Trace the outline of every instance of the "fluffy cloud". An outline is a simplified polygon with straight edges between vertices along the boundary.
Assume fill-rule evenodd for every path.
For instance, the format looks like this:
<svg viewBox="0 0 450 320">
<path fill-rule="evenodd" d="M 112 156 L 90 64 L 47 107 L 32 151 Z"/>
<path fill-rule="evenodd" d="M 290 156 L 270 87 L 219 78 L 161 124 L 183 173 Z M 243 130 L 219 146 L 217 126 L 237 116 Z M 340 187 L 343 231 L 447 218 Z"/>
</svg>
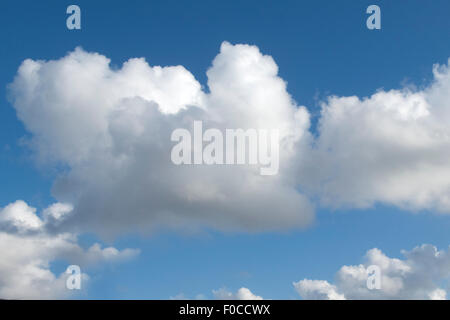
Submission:
<svg viewBox="0 0 450 320">
<path fill-rule="evenodd" d="M 336 286 L 332 285 L 326 281 L 322 280 L 313 280 L 305 279 L 293 284 L 298 292 L 304 299 L 313 300 L 343 300 L 345 299 L 344 295 L 337 292 Z"/>
<path fill-rule="evenodd" d="M 213 294 L 215 298 L 215 299 L 222 300 L 263 300 L 263 298 L 252 293 L 248 288 L 242 287 L 235 293 L 233 293 L 224 288 L 222 288 L 218 290 L 213 290 Z"/>
<path fill-rule="evenodd" d="M 367 252 L 364 264 L 349 266 L 344 266 L 337 272 L 334 285 L 322 280 L 312 280 L 306 279 L 294 283 L 294 287 L 303 299 L 446 299 L 447 293 L 441 286 L 448 282 L 450 275 L 450 248 L 446 251 L 439 251 L 433 245 L 423 245 L 410 251 L 403 251 L 404 260 L 388 257 L 378 249 L 372 249 Z M 367 289 L 368 268 L 373 265 L 378 266 L 381 273 L 381 289 Z"/>
<path fill-rule="evenodd" d="M 66 274 L 57 275 L 52 272 L 50 266 L 53 261 L 66 261 L 71 264 L 79 265 L 82 271 L 87 267 L 100 263 L 122 261 L 136 256 L 139 252 L 133 249 L 127 249 L 120 251 L 113 247 L 103 248 L 97 243 L 85 250 L 78 245 L 76 235 L 69 233 L 59 233 L 55 234 L 47 232 L 47 222 L 44 218 L 50 215 L 56 217 L 68 209 L 68 205 L 57 203 L 43 211 L 44 220 L 36 214 L 36 209 L 29 207 L 24 201 L 17 201 L 0 210 L 0 298 L 13 299 L 42 299 L 67 298 L 74 292 L 66 289 Z M 83 283 L 86 284 L 87 274 L 83 274 Z"/>
<path fill-rule="evenodd" d="M 435 66 L 433 70 L 434 80 L 429 86 L 421 90 L 412 90 L 408 89 L 385 91 L 381 90 L 367 98 L 349 97 L 330 97 L 327 102 L 323 103 L 317 139 L 313 143 L 312 150 L 300 168 L 303 186 L 321 199 L 324 204 L 333 207 L 353 207 L 364 208 L 379 202 L 411 210 L 429 209 L 445 213 L 450 213 L 450 119 L 450 70 L 448 66 Z"/>
<path fill-rule="evenodd" d="M 261 54 L 256 46 L 234 45 L 224 42 L 208 73 L 208 90 L 204 90 L 191 73 L 181 66 L 169 67 L 150 66 L 144 59 L 129 59 L 120 69 L 112 69 L 106 56 L 77 49 L 61 59 L 52 61 L 24 60 L 10 89 L 10 97 L 20 119 L 31 134 L 30 144 L 41 164 L 57 164 L 61 169 L 52 192 L 60 202 L 71 203 L 74 208 L 65 225 L 76 226 L 81 230 L 98 232 L 107 235 L 139 229 L 146 231 L 163 228 L 187 230 L 203 226 L 226 230 L 260 231 L 304 227 L 314 219 L 314 209 L 308 197 L 318 199 L 324 206 L 366 208 L 378 202 L 411 210 L 431 210 L 450 214 L 450 105 L 450 70 L 448 66 L 434 66 L 434 80 L 429 86 L 420 90 L 405 89 L 386 91 L 380 90 L 368 98 L 331 96 L 323 105 L 317 133 L 310 133 L 309 111 L 295 103 L 287 91 L 285 82 L 277 75 L 278 68 L 272 57 Z M 178 128 L 192 129 L 193 120 L 202 120 L 205 128 L 279 129 L 280 133 L 280 170 L 277 176 L 260 176 L 258 168 L 249 165 L 221 166 L 176 166 L 170 161 L 171 133 Z"/>
<path fill-rule="evenodd" d="M 263 298 L 252 293 L 248 288 L 242 287 L 235 293 L 231 292 L 225 288 L 223 288 L 216 290 L 212 290 L 213 299 L 220 300 L 263 300 Z M 182 293 L 176 295 L 169 298 L 172 300 L 187 300 L 191 299 Z M 197 294 L 194 299 L 197 300 L 202 300 L 209 299 L 205 295 L 201 294 Z"/>
<path fill-rule="evenodd" d="M 145 231 L 161 228 L 189 229 L 203 225 L 224 230 L 272 230 L 301 227 L 309 224 L 313 218 L 313 209 L 308 199 L 297 191 L 292 175 L 296 150 L 305 146 L 302 137 L 308 134 L 309 116 L 305 108 L 297 106 L 286 90 L 286 83 L 277 76 L 278 67 L 271 57 L 262 55 L 255 46 L 234 45 L 224 42 L 208 73 L 209 93 L 203 92 L 201 86 L 185 68 L 150 66 L 142 59 L 130 59 L 119 69 L 112 69 L 106 57 L 78 49 L 57 61 L 24 60 L 10 89 L 11 99 L 19 117 L 32 135 L 30 143 L 39 161 L 44 164 L 57 164 L 63 169 L 53 187 L 53 193 L 59 201 L 73 204 L 74 210 L 66 225 L 77 225 L 83 231 L 95 231 L 107 235 L 139 228 Z M 278 176 L 261 176 L 255 165 L 211 166 L 175 166 L 170 159 L 171 149 L 174 145 L 170 138 L 174 128 L 192 129 L 193 120 L 202 120 L 205 128 L 279 129 L 281 172 Z"/>
</svg>

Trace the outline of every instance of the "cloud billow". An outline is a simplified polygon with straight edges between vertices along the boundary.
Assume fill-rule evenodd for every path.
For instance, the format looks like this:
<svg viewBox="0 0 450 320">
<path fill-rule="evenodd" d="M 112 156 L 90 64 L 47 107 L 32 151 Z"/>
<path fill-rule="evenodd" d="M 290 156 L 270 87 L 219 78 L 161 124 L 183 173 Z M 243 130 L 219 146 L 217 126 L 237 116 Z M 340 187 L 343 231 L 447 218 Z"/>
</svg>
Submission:
<svg viewBox="0 0 450 320">
<path fill-rule="evenodd" d="M 304 279 L 292 284 L 303 299 L 311 300 L 374 299 L 422 299 L 445 300 L 447 296 L 447 292 L 448 280 L 450 276 L 450 249 L 440 251 L 434 246 L 425 244 L 410 251 L 402 251 L 405 259 L 390 258 L 377 248 L 367 251 L 364 264 L 344 266 L 336 273 L 334 284 L 324 280 L 316 280 Z M 367 285 L 368 274 L 368 267 L 374 265 L 380 267 L 381 284 L 379 289 L 369 289 Z"/>
<path fill-rule="evenodd" d="M 54 233 L 48 231 L 48 225 L 64 219 L 70 214 L 72 209 L 70 205 L 61 203 L 54 204 L 43 211 L 39 216 L 34 208 L 23 201 L 17 201 L 0 209 L 0 299 L 54 299 L 69 298 L 79 293 L 66 289 L 67 273 L 56 274 L 51 268 L 51 264 L 56 261 L 64 262 L 80 266 L 82 271 L 82 289 L 89 283 L 89 276 L 84 271 L 94 265 L 126 261 L 137 256 L 141 252 L 137 249 L 127 249 L 119 250 L 113 247 L 102 248 L 100 244 L 96 243 L 86 249 L 82 248 L 78 243 L 78 238 L 76 234 L 65 232 Z"/>
<path fill-rule="evenodd" d="M 139 230 L 146 232 L 163 228 L 190 230 L 205 226 L 221 230 L 268 231 L 305 227 L 314 220 L 314 205 L 311 199 L 318 199 L 321 205 L 334 208 L 367 208 L 378 202 L 411 210 L 430 210 L 450 214 L 450 72 L 448 66 L 434 66 L 434 82 L 422 90 L 379 90 L 370 97 L 331 97 L 323 103 L 317 135 L 311 135 L 309 111 L 297 104 L 287 91 L 285 82 L 278 75 L 278 68 L 272 57 L 262 54 L 256 46 L 230 44 L 225 41 L 207 73 L 209 91 L 205 91 L 191 73 L 182 66 L 165 67 L 151 66 L 143 59 L 130 59 L 119 69 L 112 69 L 107 58 L 99 54 L 86 52 L 79 48 L 59 60 L 45 61 L 24 60 L 10 88 L 10 96 L 19 118 L 31 134 L 30 144 L 39 163 L 46 165 L 58 164 L 63 166 L 54 184 L 53 193 L 59 201 L 71 203 L 75 210 L 64 225 L 108 235 Z M 200 166 L 174 165 L 169 157 L 173 143 L 169 137 L 176 128 L 192 129 L 194 120 L 202 121 L 206 128 L 278 129 L 280 133 L 280 174 L 260 177 L 258 168 L 251 165 L 227 166 L 205 165 Z"/>
<path fill-rule="evenodd" d="M 304 107 L 298 107 L 287 92 L 285 82 L 277 76 L 277 66 L 271 57 L 262 55 L 255 46 L 234 45 L 224 42 L 208 73 L 209 93 L 205 93 L 191 74 L 183 66 L 169 67 L 150 66 L 142 59 L 130 59 L 118 70 L 111 69 L 107 57 L 77 49 L 59 60 L 46 62 L 29 60 L 23 62 L 10 89 L 13 103 L 19 117 L 32 135 L 31 145 L 39 162 L 45 164 L 59 164 L 68 169 L 60 173 L 52 191 L 58 200 L 74 204 L 74 212 L 67 224 L 79 226 L 82 231 L 90 230 L 107 235 L 139 229 L 145 232 L 159 228 L 170 228 L 188 230 L 203 226 L 226 230 L 260 231 L 304 227 L 313 220 L 313 207 L 309 200 L 296 190 L 296 182 L 292 177 L 296 149 L 301 148 L 309 123 L 309 115 Z M 205 127 L 222 129 L 231 128 L 277 129 L 280 133 L 280 175 L 261 178 L 258 167 L 252 165 L 226 166 L 176 166 L 171 162 L 170 153 L 172 147 L 171 134 L 177 128 L 191 129 L 194 120 L 202 121 Z"/>
</svg>

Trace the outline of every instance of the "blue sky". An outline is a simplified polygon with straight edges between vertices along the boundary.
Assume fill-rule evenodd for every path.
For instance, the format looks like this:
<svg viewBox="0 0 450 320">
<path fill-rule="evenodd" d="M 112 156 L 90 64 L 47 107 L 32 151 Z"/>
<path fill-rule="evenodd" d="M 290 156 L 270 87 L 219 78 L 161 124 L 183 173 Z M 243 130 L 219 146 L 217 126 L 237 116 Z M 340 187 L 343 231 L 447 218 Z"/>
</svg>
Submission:
<svg viewBox="0 0 450 320">
<path fill-rule="evenodd" d="M 56 201 L 52 194 L 52 186 L 58 171 L 40 167 L 33 161 L 30 150 L 21 142 L 23 137 L 29 135 L 7 98 L 7 85 L 12 82 L 21 62 L 26 59 L 42 60 L 59 59 L 79 45 L 88 52 L 97 52 L 111 58 L 111 66 L 119 67 L 131 57 L 144 57 L 150 65 L 183 65 L 205 87 L 207 79 L 206 74 L 223 41 L 256 45 L 262 53 L 272 56 L 279 68 L 279 76 L 287 82 L 287 90 L 298 103 L 307 107 L 312 116 L 313 130 L 320 111 L 319 103 L 331 95 L 367 97 L 379 89 L 390 90 L 413 85 L 419 88 L 427 86 L 433 80 L 432 69 L 433 64 L 446 64 L 450 54 L 450 3 L 444 0 L 422 1 L 264 1 L 141 1 L 124 4 L 116 1 L 76 1 L 82 11 L 82 30 L 70 31 L 65 27 L 67 1 L 18 1 L 4 1 L 0 6 L 0 65 L 0 182 L 0 208 L 20 199 L 40 210 Z M 91 278 L 89 289 L 81 296 L 86 298 L 153 299 L 167 299 L 181 293 L 192 298 L 199 294 L 212 297 L 211 291 L 225 287 L 233 292 L 242 287 L 250 288 L 255 294 L 271 299 L 297 299 L 298 295 L 291 283 L 305 278 L 332 281 L 336 272 L 341 266 L 359 264 L 367 250 L 377 247 L 390 257 L 401 257 L 400 251 L 428 243 L 442 250 L 449 246 L 449 215 L 438 214 L 432 209 L 414 212 L 385 204 L 375 204 L 371 209 L 333 208 L 317 205 L 315 222 L 304 230 L 293 230 L 277 232 L 225 232 L 207 229 L 195 234 L 182 234 L 165 230 L 148 235 L 130 233 L 106 240 L 92 233 L 81 235 L 80 244 L 86 248 L 95 240 L 120 248 L 140 248 L 141 254 L 130 262 L 96 267 L 88 272 Z M 373 31 L 366 29 L 366 8 L 371 4 L 379 4 L 382 14 L 382 29 Z M 55 273 L 64 272 L 66 263 L 57 261 L 51 266 Z"/>
</svg>

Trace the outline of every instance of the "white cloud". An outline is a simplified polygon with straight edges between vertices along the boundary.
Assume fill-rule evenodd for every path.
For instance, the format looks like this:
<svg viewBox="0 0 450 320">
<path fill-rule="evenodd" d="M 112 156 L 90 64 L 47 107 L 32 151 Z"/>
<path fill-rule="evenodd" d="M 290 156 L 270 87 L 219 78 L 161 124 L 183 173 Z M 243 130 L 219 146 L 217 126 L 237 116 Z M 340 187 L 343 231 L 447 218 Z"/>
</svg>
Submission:
<svg viewBox="0 0 450 320">
<path fill-rule="evenodd" d="M 173 300 L 191 300 L 191 298 L 188 298 L 184 293 L 180 293 L 174 296 L 172 296 L 168 299 Z M 194 300 L 205 300 L 208 298 L 205 295 L 201 294 L 197 294 L 194 298 Z"/>
<path fill-rule="evenodd" d="M 163 227 L 185 230 L 206 226 L 224 230 L 261 231 L 305 227 L 314 219 L 313 206 L 305 193 L 327 206 L 367 208 L 378 202 L 412 210 L 428 210 L 450 213 L 450 74 L 449 66 L 434 66 L 434 82 L 422 89 L 380 90 L 368 98 L 333 96 L 323 103 L 317 136 L 310 133 L 309 114 L 305 107 L 298 106 L 286 90 L 286 84 L 277 74 L 278 68 L 272 57 L 261 54 L 256 46 L 234 45 L 224 42 L 208 73 L 208 90 L 204 90 L 191 73 L 182 66 L 169 67 L 149 66 L 144 59 L 129 59 L 120 69 L 112 69 L 106 56 L 77 49 L 59 60 L 45 61 L 25 60 L 10 87 L 10 97 L 19 118 L 31 134 L 30 143 L 40 164 L 47 165 L 57 164 L 61 168 L 52 193 L 61 202 L 44 211 L 41 219 L 23 202 L 4 208 L 0 222 L 1 234 L 32 237 L 46 229 L 45 237 L 65 235 L 68 227 L 109 236 L 138 229 L 145 232 Z M 280 163 L 279 176 L 261 176 L 255 166 L 174 166 L 170 160 L 171 132 L 177 128 L 190 128 L 195 120 L 201 120 L 207 127 L 279 129 L 281 134 Z M 446 293 L 417 270 L 420 266 L 415 259 L 391 259 L 374 249 L 368 253 L 368 257 L 386 265 L 382 291 L 376 291 L 384 297 L 443 297 Z M 331 298 L 373 296 L 377 294 L 358 287 L 365 275 L 366 266 L 342 267 L 335 285 L 320 281 L 302 281 L 295 284 L 302 296 Z M 88 261 L 99 259 L 115 259 L 121 255 L 113 248 L 102 249 L 95 246 L 79 255 Z M 428 252 L 431 248 L 423 247 L 416 252 Z M 126 250 L 122 256 L 134 255 Z"/>
<path fill-rule="evenodd" d="M 313 300 L 341 300 L 345 299 L 344 295 L 338 293 L 336 287 L 332 285 L 326 281 L 322 280 L 313 280 L 305 279 L 298 282 L 292 283 L 298 292 L 304 299 Z"/>
<path fill-rule="evenodd" d="M 37 231 L 43 227 L 43 223 L 40 218 L 36 214 L 36 209 L 28 206 L 25 202 L 21 201 L 16 201 L 15 203 L 11 203 L 1 210 L 0 221 L 0 227 L 11 230 L 15 230 L 19 233 L 24 233 L 28 231 Z"/>
<path fill-rule="evenodd" d="M 335 284 L 331 284 L 326 281 L 305 279 L 294 283 L 294 287 L 303 299 L 446 299 L 447 291 L 440 287 L 450 279 L 450 248 L 446 251 L 439 251 L 433 245 L 423 245 L 410 251 L 403 251 L 404 259 L 389 258 L 378 249 L 372 249 L 367 252 L 364 263 L 359 265 L 344 266 L 336 273 Z M 381 271 L 381 289 L 367 289 L 368 268 L 371 264 L 379 267 Z"/>
<path fill-rule="evenodd" d="M 40 163 L 48 165 L 56 163 L 63 166 L 53 188 L 53 194 L 59 201 L 73 204 L 73 211 L 66 224 L 75 225 L 83 231 L 93 231 L 108 235 L 139 229 L 143 231 L 165 228 L 188 230 L 204 226 L 225 230 L 261 231 L 304 227 L 314 219 L 313 206 L 301 190 L 327 206 L 365 208 L 379 202 L 412 210 L 431 210 L 450 213 L 450 126 L 450 72 L 448 66 L 434 66 L 434 83 L 420 90 L 404 89 L 378 92 L 368 98 L 331 96 L 323 105 L 317 138 L 309 132 L 309 114 L 305 107 L 299 107 L 287 92 L 285 82 L 277 75 L 278 67 L 271 57 L 260 53 L 257 47 L 224 43 L 207 73 L 209 91 L 204 90 L 191 73 L 181 66 L 169 67 L 149 66 L 144 59 L 129 59 L 120 69 L 112 69 L 106 57 L 96 53 L 88 53 L 79 48 L 59 60 L 45 61 L 24 60 L 10 89 L 10 97 L 20 119 L 31 134 L 30 144 Z M 281 134 L 280 175 L 260 177 L 255 166 L 176 166 L 170 161 L 171 133 L 176 128 L 191 128 L 194 120 L 201 120 L 207 127 L 280 129 Z"/>
<path fill-rule="evenodd" d="M 52 223 L 57 224 L 66 219 L 69 214 L 73 211 L 73 207 L 71 204 L 63 203 L 55 203 L 50 206 L 43 211 L 43 215 L 45 223 Z"/>
<path fill-rule="evenodd" d="M 248 288 L 242 287 L 235 293 L 233 293 L 224 288 L 222 288 L 218 290 L 213 290 L 213 294 L 215 298 L 215 299 L 222 300 L 263 300 L 263 298 L 252 293 Z"/>
<path fill-rule="evenodd" d="M 252 293 L 248 288 L 243 287 L 234 293 L 225 288 L 221 288 L 217 290 L 212 290 L 213 299 L 220 300 L 263 300 L 263 298 Z M 170 300 L 190 300 L 190 298 L 183 293 L 178 294 L 170 297 Z M 194 299 L 197 300 L 202 300 L 209 299 L 203 294 L 197 294 Z"/>
<path fill-rule="evenodd" d="M 106 57 L 79 49 L 56 61 L 39 61 L 27 60 L 23 62 L 10 89 L 10 96 L 19 118 L 32 135 L 30 144 L 41 164 L 60 164 L 68 170 L 61 171 L 53 189 L 53 194 L 59 201 L 73 204 L 74 209 L 65 225 L 77 226 L 84 231 L 92 231 L 108 235 L 139 229 L 145 231 L 161 228 L 171 228 L 187 230 L 205 226 L 226 230 L 260 231 L 304 227 L 313 220 L 313 208 L 308 199 L 297 191 L 297 184 L 292 175 L 296 151 L 307 146 L 302 137 L 308 134 L 309 116 L 305 108 L 297 106 L 286 90 L 286 83 L 277 76 L 278 68 L 272 58 L 261 54 L 256 46 L 234 45 L 224 42 L 208 73 L 209 93 L 202 91 L 201 86 L 185 68 L 150 66 L 142 59 L 130 59 L 119 70 L 112 69 Z M 170 159 L 170 151 L 174 144 L 170 139 L 171 133 L 176 128 L 191 128 L 194 120 L 201 120 L 205 127 L 232 128 L 278 129 L 280 133 L 281 174 L 274 176 L 261 176 L 256 166 L 175 166 Z"/>
<path fill-rule="evenodd" d="M 446 300 L 447 294 L 445 290 L 441 289 L 436 289 L 428 294 L 429 299 L 432 300 Z"/>
<path fill-rule="evenodd" d="M 304 187 L 321 199 L 324 204 L 333 207 L 351 207 L 366 208 L 377 202 L 396 206 L 410 210 L 433 210 L 445 213 L 450 213 L 450 125 L 450 70 L 448 66 L 434 66 L 434 80 L 429 86 L 421 90 L 406 89 L 385 91 L 381 90 L 367 98 L 349 97 L 330 97 L 327 102 L 323 103 L 319 126 L 318 138 L 314 141 L 312 150 L 300 169 L 301 182 Z"/>
<path fill-rule="evenodd" d="M 173 300 L 189 300 L 185 295 L 184 293 L 180 293 L 174 296 L 172 296 L 168 299 Z"/>
<path fill-rule="evenodd" d="M 102 249 L 98 243 L 85 250 L 78 245 L 76 235 L 69 233 L 49 233 L 46 229 L 46 224 L 36 213 L 36 209 L 29 207 L 24 201 L 17 201 L 0 210 L 0 268 L 0 298 L 7 299 L 40 299 L 67 298 L 74 292 L 66 289 L 66 273 L 57 275 L 52 272 L 50 266 L 53 261 L 66 261 L 71 264 L 79 265 L 82 269 L 98 263 L 127 260 L 137 255 L 140 251 L 133 249 L 127 249 L 120 251 L 112 247 Z M 55 204 L 43 211 L 48 213 L 60 211 L 67 207 L 63 204 Z M 83 280 L 84 286 L 88 278 L 87 274 L 83 273 Z"/>
</svg>

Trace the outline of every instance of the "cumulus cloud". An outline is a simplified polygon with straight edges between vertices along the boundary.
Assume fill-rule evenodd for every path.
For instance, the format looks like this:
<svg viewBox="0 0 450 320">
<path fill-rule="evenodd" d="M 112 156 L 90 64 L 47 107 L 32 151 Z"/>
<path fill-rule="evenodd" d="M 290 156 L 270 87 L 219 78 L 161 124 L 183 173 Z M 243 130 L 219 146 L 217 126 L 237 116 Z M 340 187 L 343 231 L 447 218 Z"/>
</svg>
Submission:
<svg viewBox="0 0 450 320">
<path fill-rule="evenodd" d="M 322 280 L 313 280 L 305 279 L 293 284 L 298 292 L 304 299 L 313 300 L 343 300 L 345 299 L 344 295 L 337 292 L 336 286 L 332 285 L 326 281 Z"/>
<path fill-rule="evenodd" d="M 318 132 L 318 138 L 312 143 L 313 147 L 309 155 L 302 164 L 300 177 L 304 187 L 321 199 L 324 204 L 333 207 L 349 207 L 366 208 L 377 202 L 396 206 L 409 210 L 432 210 L 444 213 L 450 213 L 450 119 L 450 70 L 448 66 L 433 66 L 434 80 L 429 86 L 421 90 L 406 89 L 385 91 L 380 90 L 368 98 L 350 97 L 331 97 L 323 103 Z"/>
<path fill-rule="evenodd" d="M 222 300 L 263 300 L 263 298 L 252 293 L 248 288 L 242 287 L 235 293 L 233 293 L 224 288 L 222 288 L 218 290 L 213 290 L 213 294 L 215 298 L 215 299 Z"/>
<path fill-rule="evenodd" d="M 405 259 L 390 258 L 378 249 L 372 249 L 367 252 L 364 263 L 359 265 L 344 266 L 337 272 L 334 285 L 322 280 L 312 280 L 306 279 L 292 283 L 302 299 L 327 299 L 331 300 L 342 299 L 446 299 L 447 295 L 446 289 L 442 287 L 447 283 L 450 277 L 450 249 L 440 251 L 433 245 L 423 245 L 410 251 L 402 251 Z M 372 266 L 379 266 L 381 278 L 381 285 L 379 289 L 368 289 L 367 282 L 369 273 L 368 268 Z"/>
<path fill-rule="evenodd" d="M 127 249 L 120 251 L 112 247 L 102 248 L 98 242 L 86 250 L 78 245 L 76 235 L 69 233 L 48 233 L 46 221 L 36 214 L 36 209 L 29 206 L 24 201 L 16 201 L 0 210 L 0 298 L 7 299 L 51 299 L 68 298 L 74 292 L 66 289 L 67 274 L 56 275 L 51 269 L 51 263 L 58 261 L 63 261 L 80 266 L 82 271 L 87 267 L 100 263 L 122 261 L 132 258 L 140 252 L 134 249 Z M 69 206 L 65 204 L 57 203 L 44 210 L 43 217 L 50 215 L 59 216 L 58 212 L 64 212 Z M 83 282 L 85 285 L 89 276 L 83 272 Z"/>
<path fill-rule="evenodd" d="M 160 228 L 190 229 L 200 226 L 214 227 L 223 230 L 273 230 L 307 226 L 313 219 L 313 207 L 305 196 L 298 192 L 292 174 L 295 151 L 304 145 L 302 137 L 308 134 L 309 116 L 305 108 L 298 106 L 287 92 L 285 82 L 277 76 L 278 68 L 271 57 L 261 54 L 256 46 L 230 44 L 225 42 L 208 72 L 209 92 L 205 92 L 189 71 L 181 66 L 169 67 L 149 66 L 144 59 L 130 59 L 119 69 L 110 68 L 110 60 L 99 54 L 86 52 L 79 48 L 59 60 L 49 61 L 24 60 L 10 89 L 10 96 L 18 116 L 31 134 L 30 144 L 39 162 L 45 164 L 58 164 L 62 169 L 52 191 L 59 201 L 74 204 L 73 214 L 67 219 L 67 225 L 78 225 L 82 231 L 95 231 L 106 235 L 139 228 L 145 231 Z M 170 158 L 173 143 L 170 138 L 174 128 L 192 129 L 194 119 L 202 121 L 204 128 L 233 129 L 277 129 L 280 133 L 280 174 L 276 176 L 261 176 L 256 165 L 208 166 L 173 165 Z"/>
<path fill-rule="evenodd" d="M 252 293 L 248 288 L 242 287 L 234 293 L 225 288 L 221 288 L 217 290 L 212 290 L 213 299 L 218 300 L 263 300 L 263 298 Z M 187 300 L 192 299 L 188 297 L 183 293 L 178 294 L 170 297 L 170 300 Z M 201 294 L 197 294 L 194 299 L 197 300 L 203 300 L 208 299 L 206 295 Z"/>
<path fill-rule="evenodd" d="M 64 224 L 107 235 L 139 229 L 145 231 L 166 228 L 188 230 L 202 226 L 226 230 L 261 231 L 305 227 L 314 219 L 314 208 L 309 198 L 319 199 L 322 205 L 335 208 L 346 207 L 367 208 L 378 202 L 411 210 L 430 210 L 450 214 L 450 105 L 450 70 L 448 66 L 435 66 L 433 83 L 422 89 L 379 90 L 369 98 L 331 96 L 323 104 L 317 132 L 310 132 L 310 116 L 306 108 L 298 105 L 287 92 L 286 84 L 278 75 L 278 68 L 272 57 L 262 54 L 256 46 L 234 45 L 224 42 L 207 73 L 209 90 L 205 90 L 188 70 L 181 66 L 165 67 L 151 66 L 143 59 L 130 59 L 117 69 L 111 68 L 109 59 L 100 54 L 86 52 L 79 48 L 59 60 L 45 61 L 24 60 L 10 88 L 10 97 L 19 118 L 31 134 L 30 143 L 39 162 L 46 165 L 57 164 L 61 169 L 53 187 L 53 195 L 61 202 L 73 204 L 73 211 Z M 205 128 L 279 129 L 280 135 L 280 167 L 278 176 L 261 176 L 255 165 L 186 165 L 176 166 L 170 161 L 171 133 L 178 128 L 192 129 L 194 120 L 202 121 Z"/>
</svg>

